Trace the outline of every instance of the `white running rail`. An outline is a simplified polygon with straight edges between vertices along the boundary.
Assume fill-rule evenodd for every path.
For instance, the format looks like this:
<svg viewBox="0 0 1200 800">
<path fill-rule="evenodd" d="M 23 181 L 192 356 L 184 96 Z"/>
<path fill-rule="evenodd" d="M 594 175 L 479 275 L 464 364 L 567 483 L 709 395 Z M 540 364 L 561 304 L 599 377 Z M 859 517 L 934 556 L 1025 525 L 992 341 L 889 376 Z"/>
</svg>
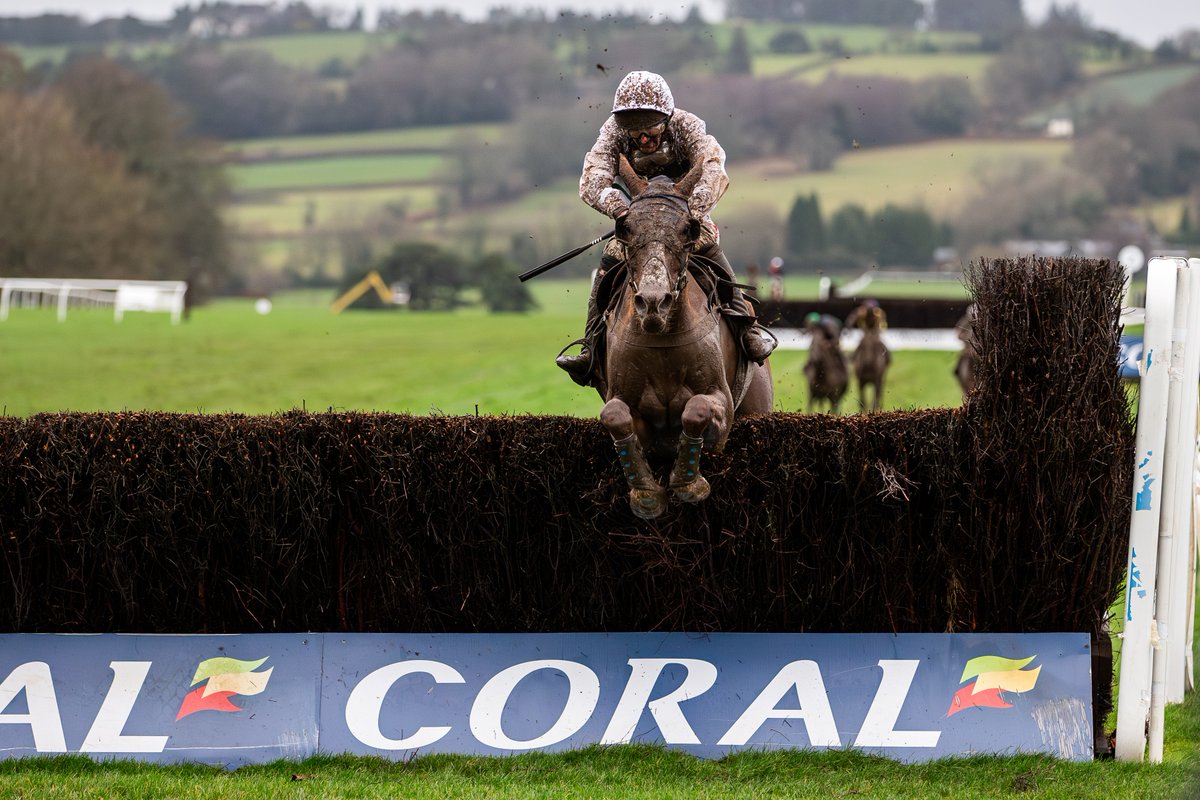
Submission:
<svg viewBox="0 0 1200 800">
<path fill-rule="evenodd" d="M 114 312 L 114 319 L 119 322 L 126 311 L 166 312 L 171 314 L 172 323 L 178 324 L 182 317 L 187 284 L 183 281 L 167 281 L 100 279 L 0 278 L 0 321 L 7 320 L 11 307 L 56 307 L 59 322 L 65 321 L 68 308 L 94 307 L 111 307 Z"/>
</svg>

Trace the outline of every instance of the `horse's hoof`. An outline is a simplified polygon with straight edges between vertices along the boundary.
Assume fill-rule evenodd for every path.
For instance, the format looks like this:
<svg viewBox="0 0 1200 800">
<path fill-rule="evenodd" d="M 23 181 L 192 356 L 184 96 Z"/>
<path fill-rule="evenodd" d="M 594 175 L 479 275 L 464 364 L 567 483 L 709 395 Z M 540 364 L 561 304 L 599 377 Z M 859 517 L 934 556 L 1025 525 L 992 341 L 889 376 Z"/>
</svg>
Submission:
<svg viewBox="0 0 1200 800">
<path fill-rule="evenodd" d="M 702 476 L 698 476 L 688 483 L 673 488 L 674 493 L 682 502 L 695 503 L 705 500 L 709 496 L 711 489 L 709 482 Z"/>
<path fill-rule="evenodd" d="M 630 495 L 630 503 L 631 509 L 635 515 L 642 519 L 650 520 L 658 517 L 665 511 L 667 498 L 665 490 L 647 491 L 631 490 Z"/>
</svg>

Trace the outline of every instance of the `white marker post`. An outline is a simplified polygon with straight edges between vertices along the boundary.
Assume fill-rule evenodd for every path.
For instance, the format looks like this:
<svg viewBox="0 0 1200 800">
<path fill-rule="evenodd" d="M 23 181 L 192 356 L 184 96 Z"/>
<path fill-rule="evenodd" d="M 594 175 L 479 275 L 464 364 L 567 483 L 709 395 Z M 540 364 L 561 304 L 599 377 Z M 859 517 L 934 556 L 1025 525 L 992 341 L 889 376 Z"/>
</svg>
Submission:
<svg viewBox="0 0 1200 800">
<path fill-rule="evenodd" d="M 1175 495 L 1172 505 L 1175 521 L 1175 554 L 1172 561 L 1171 598 L 1165 618 L 1169 626 L 1170 637 L 1165 689 L 1165 703 L 1182 703 L 1192 683 L 1190 653 L 1194 620 L 1195 534 L 1192 520 L 1195 486 L 1198 387 L 1200 383 L 1200 259 L 1191 259 L 1186 267 L 1180 271 L 1180 287 L 1189 283 L 1191 303 L 1183 315 L 1179 313 L 1180 306 L 1177 301 L 1176 331 L 1182 335 L 1183 354 L 1179 407 L 1169 412 L 1179 420 L 1177 436 L 1169 441 L 1167 457 L 1178 461 L 1175 474 Z"/>
<path fill-rule="evenodd" d="M 1119 680 L 1115 758 L 1126 761 L 1143 761 L 1146 747 L 1146 725 L 1151 701 L 1152 644 L 1157 638 L 1154 629 L 1154 596 L 1159 528 L 1162 509 L 1164 454 L 1168 405 L 1171 340 L 1174 318 L 1177 277 L 1182 259 L 1151 259 L 1148 272 L 1143 354 L 1139 367 L 1141 378 L 1137 426 L 1129 552 L 1128 556 Z"/>
<path fill-rule="evenodd" d="M 1163 756 L 1164 712 L 1169 696 L 1168 675 L 1174 672 L 1179 678 L 1182 701 L 1182 628 L 1175 625 L 1173 618 L 1183 616 L 1175 609 L 1183 603 L 1178 590 L 1183 581 L 1181 553 L 1186 547 L 1189 525 L 1184 503 L 1190 505 L 1193 464 L 1195 406 L 1191 405 L 1190 419 L 1185 416 L 1185 395 L 1195 396 L 1196 376 L 1191 374 L 1191 392 L 1187 390 L 1188 376 L 1186 347 L 1190 328 L 1194 330 L 1195 277 L 1185 261 L 1177 265 L 1177 281 L 1171 341 L 1168 400 L 1162 491 L 1159 501 L 1161 509 L 1155 582 L 1155 614 L 1150 714 L 1148 737 L 1148 761 L 1161 764 Z"/>
</svg>

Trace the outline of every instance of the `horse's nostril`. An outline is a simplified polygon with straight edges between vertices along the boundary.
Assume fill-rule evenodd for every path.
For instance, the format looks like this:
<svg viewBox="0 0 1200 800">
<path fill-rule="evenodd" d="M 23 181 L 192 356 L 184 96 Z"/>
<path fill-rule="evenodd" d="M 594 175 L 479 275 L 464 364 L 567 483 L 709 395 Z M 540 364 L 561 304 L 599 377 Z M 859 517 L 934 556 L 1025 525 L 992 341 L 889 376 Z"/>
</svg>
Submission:
<svg viewBox="0 0 1200 800">
<path fill-rule="evenodd" d="M 636 312 L 640 315 L 644 315 L 647 311 L 647 303 L 645 298 L 640 294 L 634 296 L 634 304 Z"/>
</svg>

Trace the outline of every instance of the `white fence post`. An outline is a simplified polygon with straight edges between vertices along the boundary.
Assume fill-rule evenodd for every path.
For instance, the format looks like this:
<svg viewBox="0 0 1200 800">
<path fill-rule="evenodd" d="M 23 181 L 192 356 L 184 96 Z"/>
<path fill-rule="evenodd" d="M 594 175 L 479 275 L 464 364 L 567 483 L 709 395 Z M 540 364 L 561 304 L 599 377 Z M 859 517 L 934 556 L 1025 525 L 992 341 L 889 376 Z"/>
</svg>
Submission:
<svg viewBox="0 0 1200 800">
<path fill-rule="evenodd" d="M 1121 760 L 1141 761 L 1145 755 L 1147 722 L 1151 696 L 1152 644 L 1157 637 L 1154 631 L 1154 588 L 1156 580 L 1157 548 L 1161 515 L 1171 342 L 1174 318 L 1177 277 L 1182 259 L 1151 259 L 1148 272 L 1143 354 L 1139 367 L 1141 381 L 1136 440 L 1136 460 L 1133 487 L 1134 502 L 1131 516 L 1119 682 L 1115 757 Z"/>
<path fill-rule="evenodd" d="M 1200 259 L 1192 259 L 1180 272 L 1180 284 L 1190 284 L 1191 305 L 1177 320 L 1175 326 L 1178 335 L 1182 338 L 1183 358 L 1178 410 L 1170 413 L 1179 419 L 1177 435 L 1168 446 L 1167 456 L 1177 460 L 1173 507 L 1175 538 L 1175 549 L 1172 563 L 1171 594 L 1166 620 L 1170 632 L 1165 690 L 1165 703 L 1182 703 L 1190 684 L 1190 650 L 1194 617 L 1195 533 L 1192 523 L 1192 510 L 1195 491 L 1196 427 L 1198 396 L 1200 384 Z"/>
<path fill-rule="evenodd" d="M 1187 392 L 1186 345 L 1194 314 L 1193 274 L 1184 261 L 1176 266 L 1176 289 L 1168 371 L 1169 386 L 1165 441 L 1156 573 L 1154 584 L 1155 604 L 1150 715 L 1148 731 L 1148 761 L 1161 764 L 1163 756 L 1164 712 L 1169 698 L 1168 674 L 1177 673 L 1182 686 L 1182 654 L 1180 650 L 1181 629 L 1175 627 L 1176 618 L 1181 618 L 1179 590 L 1182 578 L 1180 553 L 1186 548 L 1187 527 L 1181 504 L 1190 503 L 1194 445 L 1190 421 L 1184 422 L 1184 397 Z"/>
</svg>

